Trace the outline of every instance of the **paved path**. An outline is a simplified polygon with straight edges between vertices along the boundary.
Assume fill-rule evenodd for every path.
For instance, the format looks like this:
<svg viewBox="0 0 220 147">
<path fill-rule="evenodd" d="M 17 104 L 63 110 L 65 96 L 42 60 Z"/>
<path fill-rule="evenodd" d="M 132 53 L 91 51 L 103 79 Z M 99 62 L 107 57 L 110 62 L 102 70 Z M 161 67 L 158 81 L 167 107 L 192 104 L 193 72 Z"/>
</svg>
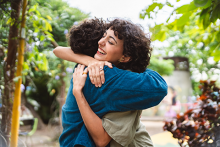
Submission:
<svg viewBox="0 0 220 147">
<path fill-rule="evenodd" d="M 146 127 L 147 130 L 151 137 L 154 144 L 154 147 L 179 147 L 178 142 L 177 140 L 173 138 L 171 133 L 163 131 L 163 128 L 164 122 L 160 120 L 153 120 L 155 121 L 149 120 L 142 120 L 142 121 Z M 51 134 L 58 134 L 56 130 L 56 128 L 45 128 L 45 130 L 37 130 L 33 136 L 31 137 L 25 138 L 27 137 L 20 137 L 21 139 L 27 143 L 27 147 L 31 146 L 32 147 L 59 147 L 58 141 L 52 140 Z"/>
<path fill-rule="evenodd" d="M 154 144 L 154 147 L 180 147 L 178 143 L 178 140 L 173 138 L 171 133 L 169 132 L 164 132 L 151 136 L 151 138 Z"/>
<path fill-rule="evenodd" d="M 159 120 L 158 122 L 158 120 L 152 121 L 146 120 L 142 120 L 142 121 L 146 127 L 147 130 L 150 135 L 154 145 L 154 147 L 181 147 L 178 144 L 178 140 L 173 138 L 171 133 L 166 131 L 163 131 L 163 128 L 164 122 Z"/>
</svg>

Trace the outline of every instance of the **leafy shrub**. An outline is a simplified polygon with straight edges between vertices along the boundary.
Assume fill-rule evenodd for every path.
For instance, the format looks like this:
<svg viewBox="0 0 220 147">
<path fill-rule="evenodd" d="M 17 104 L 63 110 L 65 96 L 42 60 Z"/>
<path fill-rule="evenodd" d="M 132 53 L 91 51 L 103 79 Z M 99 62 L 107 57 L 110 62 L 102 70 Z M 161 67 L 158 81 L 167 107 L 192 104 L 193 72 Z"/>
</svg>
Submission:
<svg viewBox="0 0 220 147">
<path fill-rule="evenodd" d="M 200 97 L 198 99 L 195 104 L 196 105 L 194 108 L 190 109 L 182 115 L 180 114 L 177 115 L 175 120 L 167 121 L 165 122 L 164 129 L 172 133 L 174 138 L 178 138 L 178 142 L 181 147 L 187 146 L 192 147 L 202 147 L 200 146 L 209 147 L 215 147 L 219 145 L 220 139 L 220 89 L 216 87 L 215 82 L 216 81 L 200 81 L 200 85 L 199 88 L 201 89 L 202 93 Z"/>
</svg>

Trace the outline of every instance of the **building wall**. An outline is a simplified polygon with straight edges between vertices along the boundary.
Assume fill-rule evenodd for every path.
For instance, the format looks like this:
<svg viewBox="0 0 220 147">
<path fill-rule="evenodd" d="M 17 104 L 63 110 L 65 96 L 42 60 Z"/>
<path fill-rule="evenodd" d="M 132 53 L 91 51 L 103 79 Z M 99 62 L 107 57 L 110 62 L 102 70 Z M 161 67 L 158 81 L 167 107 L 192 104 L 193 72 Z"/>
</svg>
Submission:
<svg viewBox="0 0 220 147">
<path fill-rule="evenodd" d="M 172 86 L 176 91 L 177 95 L 177 99 L 180 100 L 181 103 L 187 103 L 188 101 L 188 97 L 192 95 L 192 88 L 190 74 L 188 71 L 173 71 L 173 74 L 170 76 L 163 76 L 168 85 L 168 86 Z"/>
<path fill-rule="evenodd" d="M 192 87 L 191 83 L 190 72 L 188 71 L 181 71 L 175 70 L 172 75 L 168 76 L 163 76 L 168 85 L 174 88 L 176 92 L 176 101 L 178 102 L 176 106 L 172 106 L 172 101 L 173 93 L 171 89 L 169 87 L 168 90 L 168 94 L 164 99 L 158 106 L 148 109 L 144 110 L 142 114 L 144 116 L 159 116 L 172 117 L 173 114 L 174 116 L 174 113 L 184 112 L 187 110 L 187 106 L 189 106 L 190 96 L 192 96 Z M 171 112 L 171 108 L 172 110 L 174 112 Z"/>
</svg>

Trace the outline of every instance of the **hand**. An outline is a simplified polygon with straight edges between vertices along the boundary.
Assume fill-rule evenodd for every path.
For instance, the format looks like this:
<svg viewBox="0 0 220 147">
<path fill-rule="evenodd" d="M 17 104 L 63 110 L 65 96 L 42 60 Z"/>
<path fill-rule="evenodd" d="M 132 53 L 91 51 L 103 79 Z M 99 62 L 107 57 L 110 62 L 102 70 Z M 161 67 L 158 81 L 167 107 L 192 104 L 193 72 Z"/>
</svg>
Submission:
<svg viewBox="0 0 220 147">
<path fill-rule="evenodd" d="M 87 67 L 84 71 L 85 65 L 78 64 L 77 68 L 75 68 L 73 75 L 73 95 L 75 91 L 83 90 L 81 89 L 84 87 L 87 76 L 88 70 L 88 69 Z"/>
<path fill-rule="evenodd" d="M 105 81 L 104 72 L 103 67 L 104 69 L 104 65 L 107 65 L 109 68 L 113 68 L 111 63 L 106 61 L 95 61 L 97 62 L 93 62 L 88 65 L 89 76 L 92 84 L 93 84 L 97 87 L 101 87 L 102 85 L 102 83 L 103 85 Z"/>
</svg>

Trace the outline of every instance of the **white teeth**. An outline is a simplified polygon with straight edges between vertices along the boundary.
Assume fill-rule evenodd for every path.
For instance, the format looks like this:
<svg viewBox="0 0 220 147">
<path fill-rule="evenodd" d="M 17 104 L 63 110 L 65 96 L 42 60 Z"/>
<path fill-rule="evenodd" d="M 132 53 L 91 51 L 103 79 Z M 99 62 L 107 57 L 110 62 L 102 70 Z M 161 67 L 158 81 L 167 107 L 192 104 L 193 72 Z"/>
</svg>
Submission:
<svg viewBox="0 0 220 147">
<path fill-rule="evenodd" d="M 98 47 L 98 51 L 102 54 L 105 55 L 107 53 L 105 53 L 100 49 Z"/>
</svg>

